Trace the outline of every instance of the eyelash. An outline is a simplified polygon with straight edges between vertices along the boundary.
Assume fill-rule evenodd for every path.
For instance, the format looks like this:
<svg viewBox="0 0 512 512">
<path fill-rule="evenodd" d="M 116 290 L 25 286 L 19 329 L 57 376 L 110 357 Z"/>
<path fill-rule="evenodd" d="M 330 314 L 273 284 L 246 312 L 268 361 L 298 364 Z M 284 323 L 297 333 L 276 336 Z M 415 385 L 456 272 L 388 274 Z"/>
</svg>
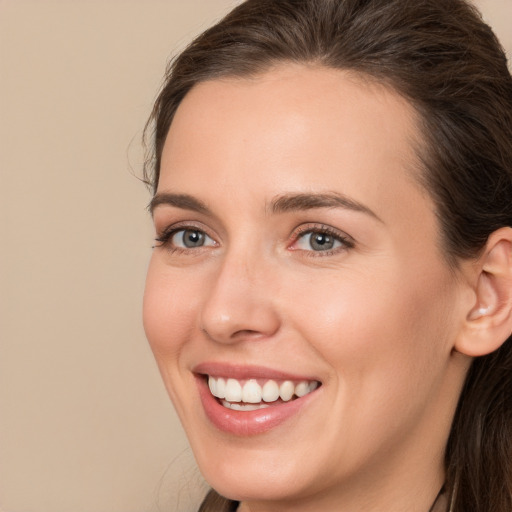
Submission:
<svg viewBox="0 0 512 512">
<path fill-rule="evenodd" d="M 289 247 L 297 243 L 303 237 L 309 234 L 322 234 L 331 237 L 343 246 L 323 251 L 319 251 L 299 249 L 290 249 L 294 251 L 300 251 L 304 253 L 309 257 L 319 257 L 328 256 L 354 248 L 355 244 L 354 240 L 350 237 L 329 226 L 320 224 L 302 226 L 297 228 L 292 238 L 292 242 Z M 187 253 L 196 249 L 201 249 L 203 246 L 196 248 L 186 248 L 170 246 L 170 241 L 177 232 L 184 231 L 197 231 L 202 233 L 213 240 L 215 240 L 202 228 L 192 224 L 185 224 L 181 225 L 174 225 L 167 228 L 155 238 L 155 242 L 159 243 L 152 248 L 165 247 L 172 253 L 181 252 Z"/>
<path fill-rule="evenodd" d="M 321 224 L 302 226 L 297 229 L 293 237 L 292 245 L 296 244 L 303 236 L 310 234 L 318 234 L 327 235 L 341 244 L 341 247 L 335 248 L 323 251 L 305 250 L 301 250 L 303 251 L 307 257 L 321 257 L 330 256 L 351 249 L 355 247 L 355 241 L 349 236 L 329 226 Z M 292 249 L 295 250 L 300 250 L 302 249 Z"/>
<path fill-rule="evenodd" d="M 179 247 L 171 246 L 170 243 L 171 240 L 175 234 L 181 231 L 196 231 L 202 233 L 212 239 L 213 239 L 202 227 L 191 224 L 182 224 L 180 225 L 174 225 L 170 226 L 165 229 L 155 238 L 155 242 L 158 242 L 158 245 L 154 245 L 152 249 L 159 247 L 166 247 L 167 250 L 172 253 L 189 252 L 195 249 L 190 248 L 190 249 Z M 203 247 L 198 247 L 199 250 Z"/>
</svg>

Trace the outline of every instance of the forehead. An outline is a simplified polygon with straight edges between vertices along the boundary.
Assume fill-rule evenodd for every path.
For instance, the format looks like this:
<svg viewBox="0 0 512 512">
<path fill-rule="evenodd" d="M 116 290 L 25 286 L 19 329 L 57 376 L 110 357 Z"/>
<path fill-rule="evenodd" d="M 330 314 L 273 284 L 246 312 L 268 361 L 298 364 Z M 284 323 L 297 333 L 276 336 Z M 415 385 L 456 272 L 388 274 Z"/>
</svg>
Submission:
<svg viewBox="0 0 512 512">
<path fill-rule="evenodd" d="M 417 189 L 415 194 L 424 194 L 414 179 L 418 168 L 415 150 L 419 136 L 416 111 L 410 103 L 390 88 L 350 72 L 306 65 L 282 65 L 263 74 L 250 78 L 227 78 L 200 83 L 191 90 L 177 110 L 163 150 L 159 190 L 176 189 L 189 194 L 191 184 L 207 179 L 213 188 L 220 182 L 224 192 L 230 188 L 239 195 L 250 188 L 252 198 L 258 193 L 275 194 L 278 186 L 299 192 L 318 188 L 333 189 L 370 203 L 373 208 L 380 208 L 380 203 L 394 200 L 404 187 Z"/>
</svg>

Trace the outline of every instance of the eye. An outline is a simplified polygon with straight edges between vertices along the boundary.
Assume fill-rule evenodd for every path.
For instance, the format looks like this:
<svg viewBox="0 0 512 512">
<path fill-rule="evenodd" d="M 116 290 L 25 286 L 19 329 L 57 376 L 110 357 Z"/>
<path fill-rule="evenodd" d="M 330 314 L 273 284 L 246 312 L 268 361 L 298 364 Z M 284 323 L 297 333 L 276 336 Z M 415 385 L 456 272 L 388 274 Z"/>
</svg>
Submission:
<svg viewBox="0 0 512 512">
<path fill-rule="evenodd" d="M 316 232 L 310 232 L 305 234 L 304 234 L 298 239 L 297 244 L 297 248 L 302 250 L 325 251 L 331 250 L 341 246 L 342 245 L 340 241 L 335 239 L 335 237 L 326 233 Z"/>
<path fill-rule="evenodd" d="M 202 230 L 195 228 L 174 228 L 165 232 L 160 236 L 156 238 L 156 242 L 160 242 L 161 246 L 166 246 L 171 250 L 189 250 L 203 247 L 216 246 L 216 242 Z"/>
<path fill-rule="evenodd" d="M 203 232 L 199 230 L 195 229 L 182 229 L 174 232 L 170 239 L 170 243 L 175 247 L 190 249 L 199 247 L 215 245 L 215 242 L 207 235 Z"/>
<path fill-rule="evenodd" d="M 323 252 L 329 254 L 338 250 L 352 248 L 354 245 L 353 241 L 348 237 L 341 234 L 331 228 L 325 227 L 317 227 L 315 228 L 307 229 L 298 234 L 296 240 L 291 248 L 297 250 L 320 253 Z"/>
</svg>

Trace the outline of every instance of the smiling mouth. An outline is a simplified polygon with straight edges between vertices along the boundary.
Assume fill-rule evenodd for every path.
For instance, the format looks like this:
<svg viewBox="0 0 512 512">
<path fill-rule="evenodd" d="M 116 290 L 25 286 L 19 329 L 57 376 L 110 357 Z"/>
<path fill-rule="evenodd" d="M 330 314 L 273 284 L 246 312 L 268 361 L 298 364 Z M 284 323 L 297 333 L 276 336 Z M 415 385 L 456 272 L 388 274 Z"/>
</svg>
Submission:
<svg viewBox="0 0 512 512">
<path fill-rule="evenodd" d="M 209 390 L 222 406 L 229 409 L 240 411 L 252 411 L 265 408 L 282 403 L 292 401 L 307 395 L 319 387 L 320 382 L 316 381 L 298 381 L 284 380 L 280 381 L 271 379 L 252 379 L 240 380 L 232 378 L 216 377 L 208 375 L 207 378 Z"/>
</svg>

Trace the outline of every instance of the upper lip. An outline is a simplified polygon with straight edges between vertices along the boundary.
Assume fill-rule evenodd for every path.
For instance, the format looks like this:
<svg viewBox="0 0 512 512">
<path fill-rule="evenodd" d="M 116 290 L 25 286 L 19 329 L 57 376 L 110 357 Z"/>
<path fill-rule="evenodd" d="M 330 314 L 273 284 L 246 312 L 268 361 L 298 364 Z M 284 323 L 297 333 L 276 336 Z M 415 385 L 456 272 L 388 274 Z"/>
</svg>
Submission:
<svg viewBox="0 0 512 512">
<path fill-rule="evenodd" d="M 307 375 L 301 375 L 289 372 L 256 365 L 244 365 L 222 362 L 204 362 L 195 366 L 192 370 L 194 373 L 207 375 L 215 377 L 227 377 L 239 380 L 256 379 L 290 380 L 293 381 L 316 381 L 320 382 L 318 378 Z"/>
</svg>

